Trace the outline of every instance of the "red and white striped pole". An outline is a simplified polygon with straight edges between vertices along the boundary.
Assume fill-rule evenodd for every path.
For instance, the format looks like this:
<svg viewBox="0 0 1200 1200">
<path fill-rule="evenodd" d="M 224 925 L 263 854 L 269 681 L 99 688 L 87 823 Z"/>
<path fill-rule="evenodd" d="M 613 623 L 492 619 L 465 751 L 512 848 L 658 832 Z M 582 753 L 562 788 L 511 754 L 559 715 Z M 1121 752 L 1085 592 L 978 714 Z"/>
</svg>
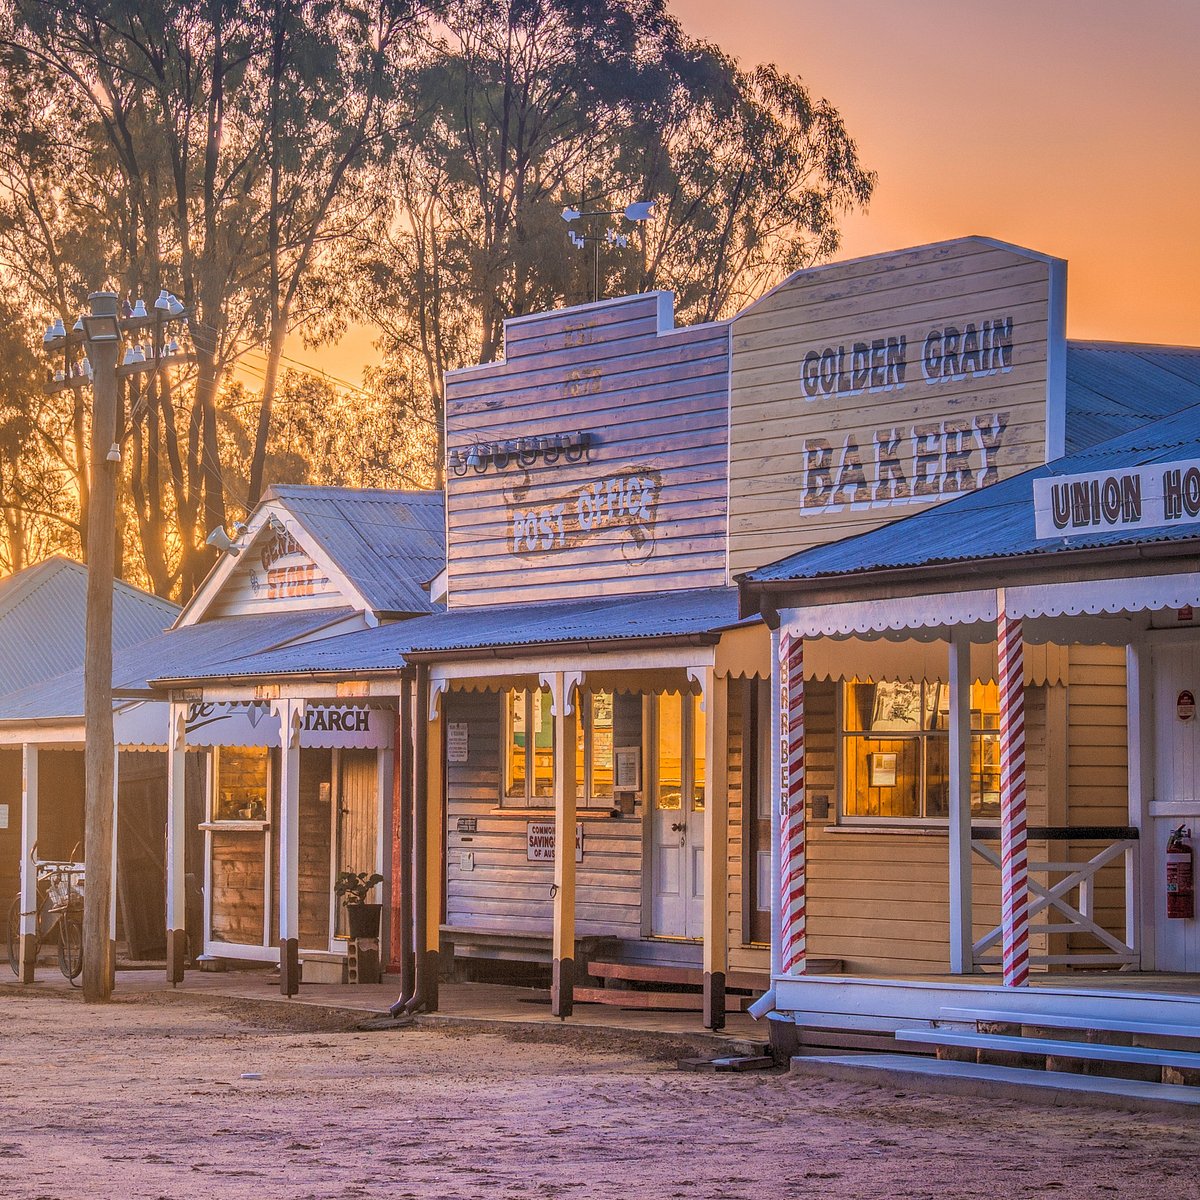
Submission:
<svg viewBox="0 0 1200 1200">
<path fill-rule="evenodd" d="M 806 859 L 803 638 L 784 632 L 780 640 L 781 696 L 781 830 L 780 835 L 781 967 L 784 975 L 804 972 L 806 953 Z"/>
<path fill-rule="evenodd" d="M 998 684 L 1000 705 L 1001 913 L 1003 981 L 1006 986 L 1027 986 L 1029 978 L 1028 870 L 1027 841 L 1023 642 L 1023 624 L 1020 618 L 1011 618 L 1005 611 L 1004 593 L 999 592 L 997 614 L 998 650 Z"/>
</svg>

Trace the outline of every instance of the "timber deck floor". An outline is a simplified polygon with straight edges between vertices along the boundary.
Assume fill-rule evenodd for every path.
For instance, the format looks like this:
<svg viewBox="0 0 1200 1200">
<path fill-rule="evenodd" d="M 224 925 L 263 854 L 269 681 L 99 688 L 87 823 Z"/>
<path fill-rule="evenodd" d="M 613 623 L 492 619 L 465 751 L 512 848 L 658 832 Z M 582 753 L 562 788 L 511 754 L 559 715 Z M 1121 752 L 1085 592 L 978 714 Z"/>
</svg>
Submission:
<svg viewBox="0 0 1200 1200">
<path fill-rule="evenodd" d="M 539 1025 L 713 1039 L 737 1045 L 767 1041 L 766 1022 L 756 1022 L 744 1013 L 728 1013 L 726 1029 L 717 1035 L 703 1028 L 698 1012 L 630 1011 L 600 1004 L 577 1004 L 573 1016 L 564 1022 L 550 1014 L 548 991 L 495 984 L 469 983 L 443 983 L 439 989 L 439 1011 L 422 1020 L 490 1024 Z M 280 994 L 277 975 L 262 969 L 213 972 L 189 971 L 176 992 L 360 1012 L 367 1016 L 384 1016 L 398 994 L 398 979 L 370 985 L 323 983 L 302 984 L 299 993 L 289 1000 Z M 116 994 L 123 999 L 172 991 L 162 968 L 119 970 L 116 979 Z M 30 990 L 64 992 L 72 990 L 54 966 L 39 967 L 37 980 Z M 0 976 L 3 992 L 12 995 L 24 989 L 15 979 Z"/>
</svg>

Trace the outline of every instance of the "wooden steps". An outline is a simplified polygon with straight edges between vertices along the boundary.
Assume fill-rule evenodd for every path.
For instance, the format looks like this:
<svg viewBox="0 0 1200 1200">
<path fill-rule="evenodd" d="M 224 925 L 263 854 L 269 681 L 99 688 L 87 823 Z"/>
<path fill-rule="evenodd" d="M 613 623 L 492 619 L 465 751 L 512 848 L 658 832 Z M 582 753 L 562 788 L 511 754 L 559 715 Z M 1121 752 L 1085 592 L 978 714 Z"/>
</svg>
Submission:
<svg viewBox="0 0 1200 1200">
<path fill-rule="evenodd" d="M 1073 1103 L 1137 1111 L 1178 1112 L 1181 1107 L 1200 1111 L 1200 1088 L 1090 1075 L 1025 1069 L 894 1054 L 865 1054 L 816 1057 L 793 1057 L 791 1063 L 792 1074 L 879 1084 L 891 1088 L 899 1086 L 922 1090 L 944 1091 L 988 1100 L 998 1096 L 1029 1100 L 1042 1096 L 1051 1104 Z"/>
<path fill-rule="evenodd" d="M 1088 1016 L 1084 1018 L 1079 1016 L 993 1009 L 960 1008 L 944 1007 L 939 1012 L 949 1020 L 1044 1028 L 1056 1028 L 1126 1034 L 1133 1036 L 1179 1039 L 1200 1042 L 1200 1025 L 1177 1022 L 1154 1022 L 1130 1018 Z"/>
<path fill-rule="evenodd" d="M 1183 1051 L 1092 1042 L 984 1033 L 974 1033 L 938 1029 L 934 1030 L 899 1030 L 895 1036 L 898 1041 L 922 1043 L 942 1047 L 963 1047 L 985 1052 L 997 1052 L 1049 1058 L 1072 1058 L 1096 1062 L 1167 1067 L 1183 1071 L 1200 1072 L 1200 1054 Z"/>
</svg>

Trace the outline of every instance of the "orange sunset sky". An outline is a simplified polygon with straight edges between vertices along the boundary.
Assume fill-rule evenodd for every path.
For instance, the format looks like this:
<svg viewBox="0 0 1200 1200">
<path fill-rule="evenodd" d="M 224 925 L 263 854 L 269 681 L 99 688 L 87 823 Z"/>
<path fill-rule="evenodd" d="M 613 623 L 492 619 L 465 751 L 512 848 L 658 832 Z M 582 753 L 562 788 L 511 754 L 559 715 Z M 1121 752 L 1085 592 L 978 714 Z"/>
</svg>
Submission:
<svg viewBox="0 0 1200 1200">
<path fill-rule="evenodd" d="M 1200 0 L 672 0 L 672 9 L 690 34 L 714 41 L 747 64 L 770 60 L 804 79 L 814 96 L 824 96 L 840 110 L 867 166 L 880 174 L 871 210 L 845 220 L 842 257 L 853 257 L 968 234 L 982 234 L 1017 243 L 1068 259 L 1068 331 L 1071 337 L 1184 344 L 1200 344 Z M 292 347 L 291 354 L 349 380 L 359 380 L 363 364 L 377 360 L 370 329 L 360 327 L 323 352 Z"/>
</svg>

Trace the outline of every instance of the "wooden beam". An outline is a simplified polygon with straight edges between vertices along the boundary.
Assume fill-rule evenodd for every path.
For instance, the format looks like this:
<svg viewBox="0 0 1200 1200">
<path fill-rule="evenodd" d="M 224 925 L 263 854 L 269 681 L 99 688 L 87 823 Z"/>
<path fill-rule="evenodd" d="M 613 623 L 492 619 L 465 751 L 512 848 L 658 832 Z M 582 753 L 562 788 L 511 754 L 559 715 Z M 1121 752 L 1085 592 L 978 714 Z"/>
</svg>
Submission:
<svg viewBox="0 0 1200 1200">
<path fill-rule="evenodd" d="M 446 697 L 434 688 L 425 733 L 427 740 L 427 758 L 426 767 L 427 789 L 425 832 L 426 871 L 425 927 L 424 946 L 418 948 L 418 953 L 423 952 L 426 965 L 423 994 L 424 1012 L 434 1012 L 438 1006 L 439 956 L 445 874 L 444 854 L 446 810 L 444 738 L 445 723 L 444 706 Z"/>
<path fill-rule="evenodd" d="M 300 736 L 304 721 L 305 703 L 301 700 L 272 701 L 272 710 L 280 722 L 279 785 L 279 907 L 278 924 L 280 963 L 280 992 L 286 996 L 294 995 L 299 989 L 298 937 L 299 933 L 299 816 Z"/>
<path fill-rule="evenodd" d="M 953 974 L 964 974 L 973 972 L 973 949 L 971 835 L 971 661 L 969 636 L 964 626 L 954 626 L 951 631 L 949 674 L 950 725 L 949 730 L 949 873 L 950 967 Z"/>
<path fill-rule="evenodd" d="M 576 731 L 575 690 L 580 677 L 556 670 L 550 678 L 554 724 L 555 857 L 554 862 L 551 1013 L 563 1019 L 571 1015 L 574 996 L 575 916 L 576 865 L 575 856 L 575 835 L 577 819 L 576 771 Z"/>
<path fill-rule="evenodd" d="M 39 751 L 36 745 L 25 744 L 22 748 L 22 826 L 21 851 L 20 983 L 24 984 L 34 983 L 37 949 L 37 870 L 33 857 L 38 837 L 39 797 Z"/>
<path fill-rule="evenodd" d="M 728 683 L 717 678 L 713 667 L 706 667 L 701 675 L 705 754 L 704 869 L 703 923 L 704 1025 L 717 1031 L 725 1026 L 725 994 L 728 959 L 728 810 L 727 762 L 728 752 Z"/>
</svg>

